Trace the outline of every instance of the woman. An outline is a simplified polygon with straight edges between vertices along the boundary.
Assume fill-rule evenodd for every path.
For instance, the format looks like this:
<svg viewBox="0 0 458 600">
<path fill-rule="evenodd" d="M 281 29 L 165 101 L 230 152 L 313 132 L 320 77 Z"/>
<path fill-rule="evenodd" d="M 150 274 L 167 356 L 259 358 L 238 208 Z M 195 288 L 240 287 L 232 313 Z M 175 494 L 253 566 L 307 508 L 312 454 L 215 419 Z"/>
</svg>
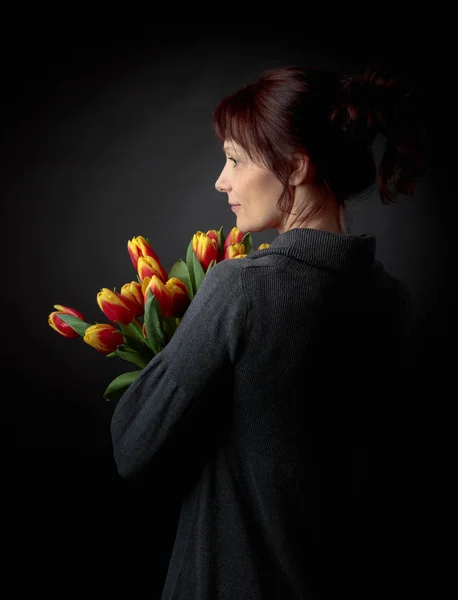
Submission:
<svg viewBox="0 0 458 600">
<path fill-rule="evenodd" d="M 415 122 L 414 94 L 402 81 L 371 73 L 344 76 L 325 70 L 289 67 L 270 70 L 218 104 L 212 122 L 227 159 L 216 184 L 236 213 L 239 230 L 257 232 L 275 227 L 279 234 L 268 248 L 250 253 L 245 259 L 222 261 L 210 269 L 170 343 L 155 357 L 118 402 L 111 422 L 114 455 L 120 475 L 127 478 L 168 470 L 171 477 L 183 479 L 183 503 L 162 600 L 268 599 L 371 598 L 389 584 L 393 546 L 383 533 L 387 520 L 384 502 L 392 493 L 391 469 L 396 462 L 390 443 L 392 412 L 402 397 L 395 386 L 409 304 L 404 285 L 386 272 L 375 256 L 375 238 L 371 234 L 358 236 L 345 232 L 344 215 L 348 200 L 370 189 L 376 180 L 382 201 L 389 203 L 397 193 L 412 194 L 414 179 L 425 171 L 421 128 Z M 370 145 L 380 131 L 386 136 L 386 149 L 377 173 Z"/>
</svg>

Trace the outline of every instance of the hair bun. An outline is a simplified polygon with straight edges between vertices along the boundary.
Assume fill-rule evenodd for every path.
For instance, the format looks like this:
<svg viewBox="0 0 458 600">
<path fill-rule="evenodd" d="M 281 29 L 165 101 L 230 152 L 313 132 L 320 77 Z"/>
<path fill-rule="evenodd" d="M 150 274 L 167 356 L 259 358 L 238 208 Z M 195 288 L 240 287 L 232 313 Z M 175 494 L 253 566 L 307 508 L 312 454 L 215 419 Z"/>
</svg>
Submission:
<svg viewBox="0 0 458 600">
<path fill-rule="evenodd" d="M 345 75 L 341 80 L 341 92 L 340 101 L 331 114 L 331 120 L 344 131 L 371 142 L 379 132 L 390 138 L 400 125 L 406 126 L 406 119 L 412 116 L 411 97 L 414 91 L 412 84 L 402 77 L 385 75 L 381 70 L 368 69 L 360 73 Z"/>
</svg>

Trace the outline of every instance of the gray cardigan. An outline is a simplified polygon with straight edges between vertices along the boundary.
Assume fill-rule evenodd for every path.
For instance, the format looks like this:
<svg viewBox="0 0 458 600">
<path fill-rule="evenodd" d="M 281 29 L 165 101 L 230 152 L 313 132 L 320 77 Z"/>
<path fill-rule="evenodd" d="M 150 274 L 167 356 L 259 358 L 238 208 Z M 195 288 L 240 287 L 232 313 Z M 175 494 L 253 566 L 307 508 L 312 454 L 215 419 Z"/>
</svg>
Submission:
<svg viewBox="0 0 458 600">
<path fill-rule="evenodd" d="M 399 361 L 409 304 L 405 287 L 375 260 L 375 237 L 297 228 L 276 237 L 268 249 L 253 252 L 245 258 L 222 261 L 209 271 L 171 341 L 148 365 L 116 405 L 112 420 L 112 437 L 115 462 L 122 478 L 153 476 L 157 468 L 183 481 L 183 502 L 162 600 L 310 599 L 365 595 L 364 585 L 379 575 L 380 557 L 374 560 L 371 553 L 381 549 L 375 511 L 384 509 L 377 503 L 376 480 L 382 474 L 376 458 L 385 444 L 396 369 Z"/>
</svg>

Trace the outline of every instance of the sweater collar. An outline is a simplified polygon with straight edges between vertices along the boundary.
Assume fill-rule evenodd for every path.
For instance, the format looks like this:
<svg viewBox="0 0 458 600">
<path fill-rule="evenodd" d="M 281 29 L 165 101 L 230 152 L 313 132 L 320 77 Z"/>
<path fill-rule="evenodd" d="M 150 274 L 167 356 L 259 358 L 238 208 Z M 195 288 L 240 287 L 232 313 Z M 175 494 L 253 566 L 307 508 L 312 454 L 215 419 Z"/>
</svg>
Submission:
<svg viewBox="0 0 458 600">
<path fill-rule="evenodd" d="M 314 267 L 334 271 L 350 271 L 368 268 L 375 261 L 376 240 L 375 236 L 366 234 L 360 235 L 334 233 L 322 230 L 306 228 L 295 228 L 277 236 L 271 243 L 269 248 L 262 250 L 255 250 L 246 256 L 253 259 L 270 254 L 280 254 L 298 260 L 303 261 Z"/>
</svg>

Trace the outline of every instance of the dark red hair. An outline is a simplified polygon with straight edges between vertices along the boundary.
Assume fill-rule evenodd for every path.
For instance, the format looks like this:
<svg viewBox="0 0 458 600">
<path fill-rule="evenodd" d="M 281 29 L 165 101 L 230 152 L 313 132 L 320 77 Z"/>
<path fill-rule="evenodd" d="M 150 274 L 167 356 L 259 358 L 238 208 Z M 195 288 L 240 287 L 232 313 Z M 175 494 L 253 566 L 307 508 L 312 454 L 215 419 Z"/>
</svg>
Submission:
<svg viewBox="0 0 458 600">
<path fill-rule="evenodd" d="M 414 105 L 415 96 L 412 86 L 400 78 L 389 78 L 375 71 L 346 75 L 325 69 L 290 67 L 270 69 L 261 74 L 256 81 L 243 87 L 219 102 L 213 114 L 212 124 L 219 141 L 232 140 L 241 146 L 252 160 L 265 166 L 285 185 L 278 207 L 290 213 L 292 201 L 288 194 L 288 180 L 294 168 L 294 155 L 305 152 L 316 169 L 317 183 L 341 204 L 368 189 L 377 181 L 381 199 L 385 203 L 393 202 L 398 193 L 412 195 L 414 190 L 414 179 L 426 171 L 424 140 L 425 133 Z M 383 133 L 387 140 L 378 173 L 372 152 L 372 143 L 378 132 Z M 281 203 L 287 197 L 286 209 Z"/>
</svg>

